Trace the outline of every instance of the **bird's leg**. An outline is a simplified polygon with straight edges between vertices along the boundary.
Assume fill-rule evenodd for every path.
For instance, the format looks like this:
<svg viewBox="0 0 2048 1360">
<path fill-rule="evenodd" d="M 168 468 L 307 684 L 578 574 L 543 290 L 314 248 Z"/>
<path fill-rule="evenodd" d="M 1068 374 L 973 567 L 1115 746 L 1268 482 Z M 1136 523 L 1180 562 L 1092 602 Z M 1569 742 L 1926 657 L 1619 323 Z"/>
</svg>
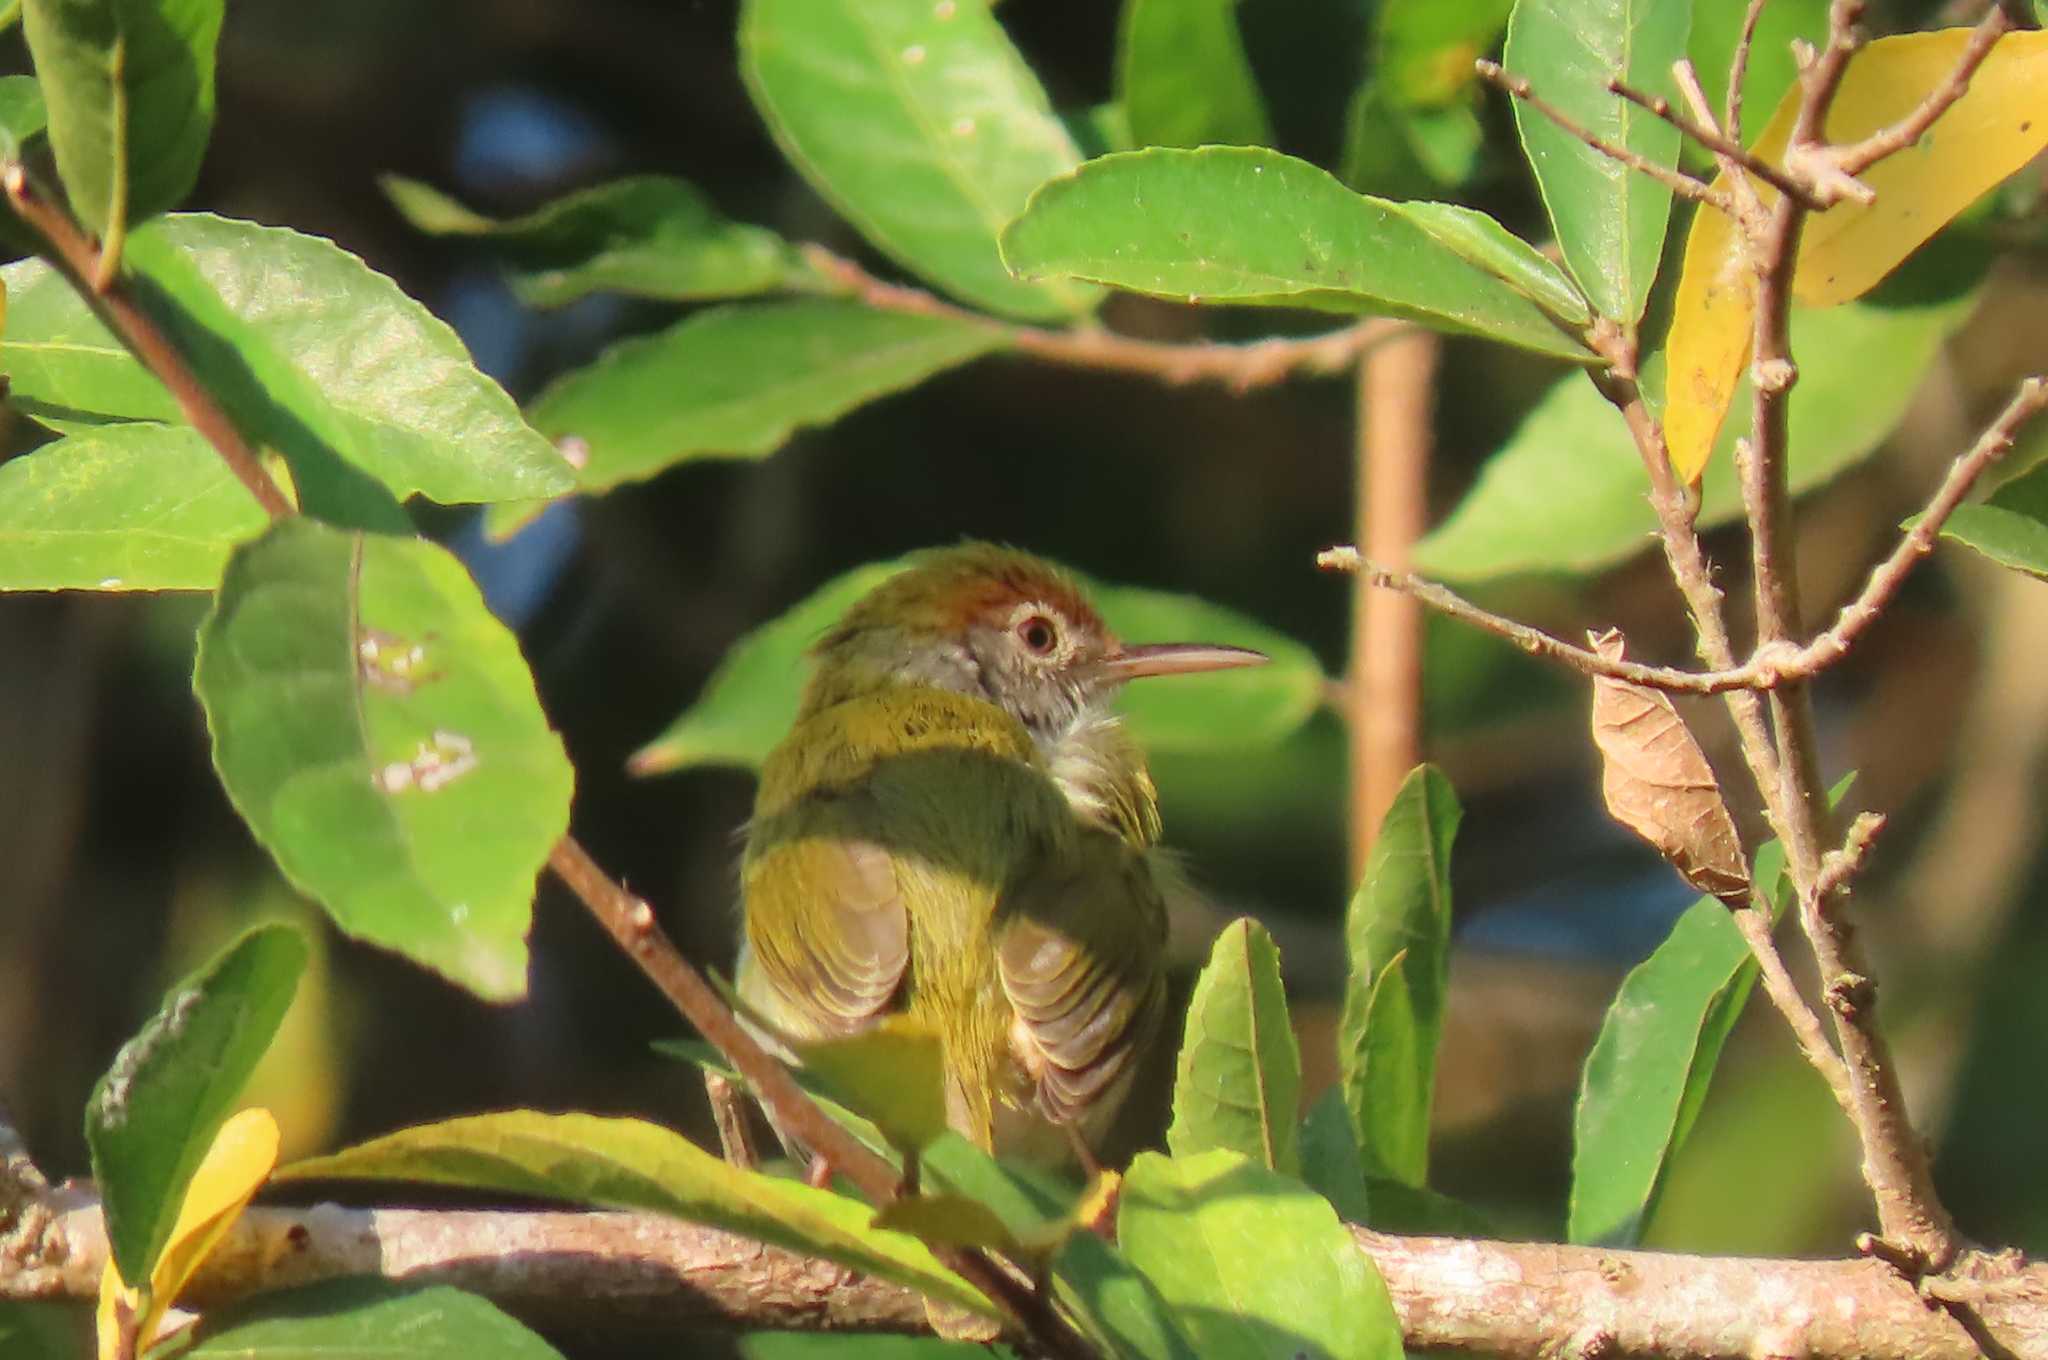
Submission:
<svg viewBox="0 0 2048 1360">
<path fill-rule="evenodd" d="M 902 1179 L 900 1183 L 898 1193 L 903 1196 L 913 1196 L 919 1193 L 921 1162 L 918 1151 L 913 1148 L 904 1151 L 902 1159 Z"/>
<path fill-rule="evenodd" d="M 829 1189 L 834 1175 L 834 1169 L 830 1162 L 823 1154 L 813 1153 L 808 1164 L 804 1177 L 805 1183 L 815 1189 Z"/>
<path fill-rule="evenodd" d="M 1076 1220 L 1081 1227 L 1112 1243 L 1116 1240 L 1114 1227 L 1121 1184 L 1121 1174 L 1105 1167 L 1086 1142 L 1076 1124 L 1066 1121 L 1062 1126 L 1089 1182 L 1088 1188 L 1076 1208 Z"/>
<path fill-rule="evenodd" d="M 744 1100 L 732 1081 L 723 1075 L 707 1071 L 704 1077 L 706 1090 L 719 1136 L 725 1161 L 743 1170 L 757 1170 L 759 1159 L 748 1123 Z"/>
</svg>

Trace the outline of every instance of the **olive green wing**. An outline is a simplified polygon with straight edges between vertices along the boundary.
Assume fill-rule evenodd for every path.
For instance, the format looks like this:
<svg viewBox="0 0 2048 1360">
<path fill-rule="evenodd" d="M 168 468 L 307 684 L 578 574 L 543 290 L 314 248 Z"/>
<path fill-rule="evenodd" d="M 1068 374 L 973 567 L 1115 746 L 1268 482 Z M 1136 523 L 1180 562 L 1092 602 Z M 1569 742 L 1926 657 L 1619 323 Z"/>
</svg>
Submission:
<svg viewBox="0 0 2048 1360">
<path fill-rule="evenodd" d="M 1043 863 L 1005 895 L 997 931 L 998 972 L 1017 1021 L 1012 1040 L 1024 1069 L 1036 1074 L 1039 1102 L 1049 1120 L 1077 1122 L 1094 1109 L 1103 1112 L 1157 1030 L 1165 1004 L 1164 956 L 1166 916 L 1163 888 L 1150 857 L 1108 834 L 1084 835 L 1075 853 Z"/>
<path fill-rule="evenodd" d="M 742 996 L 797 1039 L 830 1038 L 854 1033 L 895 1007 L 910 957 L 909 920 L 891 854 L 862 834 L 859 819 L 847 815 L 854 800 L 842 798 L 789 810 L 770 834 L 751 845 L 743 873 L 746 919 L 739 983 Z"/>
</svg>

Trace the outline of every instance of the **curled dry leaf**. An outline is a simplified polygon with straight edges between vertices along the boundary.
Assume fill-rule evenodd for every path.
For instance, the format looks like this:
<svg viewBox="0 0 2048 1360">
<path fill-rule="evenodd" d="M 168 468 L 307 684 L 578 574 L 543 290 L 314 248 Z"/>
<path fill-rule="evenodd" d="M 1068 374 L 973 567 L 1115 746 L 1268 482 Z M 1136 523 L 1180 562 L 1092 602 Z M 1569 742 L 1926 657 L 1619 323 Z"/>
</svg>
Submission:
<svg viewBox="0 0 2048 1360">
<path fill-rule="evenodd" d="M 1603 793 L 1610 814 L 1651 844 L 1695 887 L 1732 904 L 1746 897 L 1750 879 L 1738 837 L 1711 766 L 1667 695 L 1649 688 L 1605 677 L 1595 677 L 1591 732 L 1603 758 Z M 1618 629 L 1588 637 L 1594 651 L 1611 660 L 1623 659 L 1624 643 Z"/>
</svg>

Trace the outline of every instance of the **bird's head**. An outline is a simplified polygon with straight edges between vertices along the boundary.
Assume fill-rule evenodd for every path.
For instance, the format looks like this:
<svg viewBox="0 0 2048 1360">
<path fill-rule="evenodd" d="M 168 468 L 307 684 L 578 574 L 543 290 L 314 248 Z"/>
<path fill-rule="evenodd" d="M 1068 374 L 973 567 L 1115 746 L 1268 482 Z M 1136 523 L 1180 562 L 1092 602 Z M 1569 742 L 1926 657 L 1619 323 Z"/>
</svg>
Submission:
<svg viewBox="0 0 2048 1360">
<path fill-rule="evenodd" d="M 807 713 L 890 684 L 931 685 L 983 698 L 1005 709 L 1041 739 L 1066 732 L 1085 711 L 1105 702 L 1126 681 L 1140 677 L 1201 672 L 1261 664 L 1267 658 L 1249 649 L 1197 643 L 1126 645 L 1111 632 L 1073 580 L 1047 562 L 1016 550 L 974 543 L 927 553 L 857 602 L 813 649 L 819 665 L 803 705 Z"/>
</svg>

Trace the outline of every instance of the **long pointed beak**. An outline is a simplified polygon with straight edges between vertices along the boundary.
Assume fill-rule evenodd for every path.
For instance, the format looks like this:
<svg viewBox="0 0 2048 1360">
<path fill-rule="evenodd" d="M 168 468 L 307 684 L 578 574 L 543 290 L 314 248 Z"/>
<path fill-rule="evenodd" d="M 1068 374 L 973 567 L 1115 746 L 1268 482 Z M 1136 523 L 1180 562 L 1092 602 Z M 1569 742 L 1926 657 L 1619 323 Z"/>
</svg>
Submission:
<svg viewBox="0 0 2048 1360">
<path fill-rule="evenodd" d="M 1101 663 L 1101 669 L 1111 680 L 1120 681 L 1150 676 L 1191 674 L 1263 665 L 1270 659 L 1258 651 L 1230 646 L 1198 643 L 1168 643 L 1124 647 Z"/>
</svg>

